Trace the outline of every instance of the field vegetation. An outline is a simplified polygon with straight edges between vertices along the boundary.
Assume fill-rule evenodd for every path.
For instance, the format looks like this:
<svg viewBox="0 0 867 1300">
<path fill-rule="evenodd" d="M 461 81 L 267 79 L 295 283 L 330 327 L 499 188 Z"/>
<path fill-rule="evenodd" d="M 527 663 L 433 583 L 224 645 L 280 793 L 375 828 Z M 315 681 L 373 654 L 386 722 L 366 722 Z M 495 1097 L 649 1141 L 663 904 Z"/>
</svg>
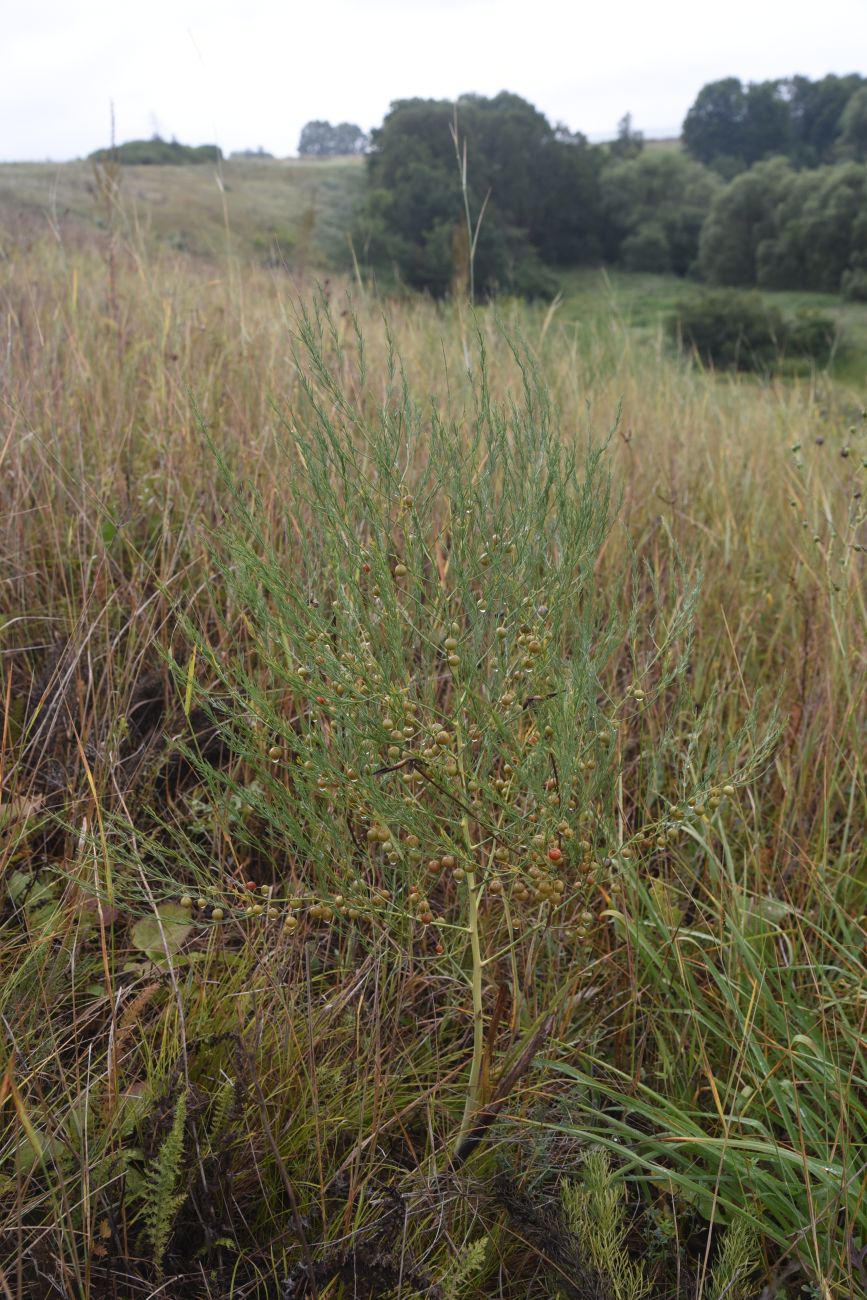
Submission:
<svg viewBox="0 0 867 1300">
<path fill-rule="evenodd" d="M 867 430 L 862 394 L 815 369 L 799 379 L 712 373 L 677 353 L 639 295 L 623 305 L 625 278 L 555 306 L 380 296 L 364 273 L 324 285 L 235 257 L 231 219 L 218 261 L 151 244 L 114 193 L 100 193 L 105 229 L 59 220 L 44 231 L 20 208 L 5 229 L 1 268 L 3 437 L 0 441 L 0 989 L 0 1288 L 5 1296 L 313 1296 L 833 1298 L 867 1294 L 865 979 L 867 609 L 865 605 Z M 268 161 L 224 165 L 228 207 L 234 177 L 277 174 Z M 149 168 L 147 184 L 169 187 L 169 169 Z M 361 178 L 351 162 L 315 175 Z"/>
</svg>

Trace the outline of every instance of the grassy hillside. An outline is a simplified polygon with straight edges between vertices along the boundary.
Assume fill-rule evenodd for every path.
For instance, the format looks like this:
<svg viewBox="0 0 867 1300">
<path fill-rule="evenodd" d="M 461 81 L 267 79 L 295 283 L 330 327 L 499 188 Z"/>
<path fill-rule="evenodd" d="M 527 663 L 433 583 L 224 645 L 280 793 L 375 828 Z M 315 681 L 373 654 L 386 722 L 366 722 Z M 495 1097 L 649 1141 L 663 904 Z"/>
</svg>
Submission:
<svg viewBox="0 0 867 1300">
<path fill-rule="evenodd" d="M 18 230 L 0 263 L 4 432 L 0 440 L 0 1031 L 0 1285 L 7 1296 L 324 1297 L 721 1298 L 864 1296 L 867 940 L 867 610 L 865 604 L 867 424 L 859 401 L 823 376 L 777 384 L 701 373 L 610 311 L 589 279 L 581 313 L 503 304 L 501 312 L 378 297 L 335 276 L 325 299 L 306 281 L 123 241 Z"/>
<path fill-rule="evenodd" d="M 346 266 L 347 260 L 346 234 L 363 182 L 363 160 L 351 158 L 319 161 L 229 160 L 218 170 L 211 166 L 126 166 L 120 169 L 120 187 L 114 206 L 116 220 L 176 249 L 224 257 L 227 248 L 236 254 L 261 259 L 281 255 L 297 266 Z M 74 222 L 104 226 L 110 221 L 110 205 L 91 162 L 60 164 L 0 164 L 0 228 L 24 214 L 52 223 Z"/>
</svg>

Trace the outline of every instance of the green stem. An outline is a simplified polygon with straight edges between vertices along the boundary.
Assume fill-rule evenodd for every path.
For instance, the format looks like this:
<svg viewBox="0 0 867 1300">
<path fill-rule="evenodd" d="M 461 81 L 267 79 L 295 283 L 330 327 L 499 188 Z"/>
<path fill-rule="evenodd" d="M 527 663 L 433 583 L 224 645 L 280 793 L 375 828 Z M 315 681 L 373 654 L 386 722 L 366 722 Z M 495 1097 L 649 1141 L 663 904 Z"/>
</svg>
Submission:
<svg viewBox="0 0 867 1300">
<path fill-rule="evenodd" d="M 472 962 L 471 981 L 473 1025 L 473 1053 L 463 1116 L 456 1144 L 459 1149 L 470 1128 L 473 1117 L 478 1108 L 481 1070 L 484 1047 L 484 1034 L 482 988 L 482 974 L 483 968 L 479 929 L 478 895 L 474 873 L 468 872 L 466 877 L 468 893 L 468 928 L 470 937 Z"/>
<path fill-rule="evenodd" d="M 484 1048 L 484 1028 L 482 990 L 483 964 L 481 948 L 478 905 L 479 895 L 474 871 L 468 868 L 466 875 L 468 906 L 467 926 L 470 938 L 471 956 L 471 969 L 470 982 L 472 1002 L 473 1030 L 473 1052 L 462 1121 L 455 1148 L 459 1149 L 470 1128 L 474 1114 L 478 1108 L 481 1071 Z M 460 721 L 460 711 L 463 705 L 463 694 L 455 712 L 457 752 L 457 759 L 462 788 L 466 786 L 466 777 L 463 753 L 463 736 Z M 464 841 L 469 863 L 473 859 L 473 847 L 468 814 L 464 810 L 461 820 Z"/>
</svg>

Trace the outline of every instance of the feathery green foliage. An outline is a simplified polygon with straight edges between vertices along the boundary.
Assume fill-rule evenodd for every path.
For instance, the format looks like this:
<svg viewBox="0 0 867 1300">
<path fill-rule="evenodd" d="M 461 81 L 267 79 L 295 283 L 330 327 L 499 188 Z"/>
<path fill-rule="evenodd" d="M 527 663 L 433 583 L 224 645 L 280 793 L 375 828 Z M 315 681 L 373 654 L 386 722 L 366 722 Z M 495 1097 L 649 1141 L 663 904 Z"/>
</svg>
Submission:
<svg viewBox="0 0 867 1300">
<path fill-rule="evenodd" d="M 755 1293 L 755 1275 L 760 1265 L 759 1236 L 754 1226 L 742 1218 L 736 1219 L 724 1231 L 718 1253 L 715 1259 L 707 1292 L 708 1300 L 751 1300 Z"/>
<path fill-rule="evenodd" d="M 614 1300 L 641 1300 L 650 1293 L 650 1284 L 640 1264 L 631 1260 L 625 1247 L 626 1225 L 623 1183 L 614 1175 L 607 1150 L 588 1150 L 584 1158 L 580 1180 L 565 1180 L 561 1187 L 561 1198 L 567 1221 L 593 1268 L 606 1282 Z"/>
<path fill-rule="evenodd" d="M 490 1248 L 490 1241 L 485 1235 L 467 1244 L 455 1257 L 452 1267 L 446 1274 L 441 1283 L 443 1300 L 460 1300 L 473 1294 L 473 1287 L 477 1276 L 481 1271 Z"/>
<path fill-rule="evenodd" d="M 187 1190 L 178 1190 L 181 1178 L 187 1109 L 187 1095 L 182 1091 L 176 1104 L 171 1127 L 158 1152 L 147 1168 L 143 1186 L 143 1198 L 140 1213 L 145 1226 L 145 1234 L 151 1245 L 153 1263 L 157 1276 L 161 1278 L 163 1271 L 163 1260 L 176 1215 L 187 1198 Z"/>
</svg>

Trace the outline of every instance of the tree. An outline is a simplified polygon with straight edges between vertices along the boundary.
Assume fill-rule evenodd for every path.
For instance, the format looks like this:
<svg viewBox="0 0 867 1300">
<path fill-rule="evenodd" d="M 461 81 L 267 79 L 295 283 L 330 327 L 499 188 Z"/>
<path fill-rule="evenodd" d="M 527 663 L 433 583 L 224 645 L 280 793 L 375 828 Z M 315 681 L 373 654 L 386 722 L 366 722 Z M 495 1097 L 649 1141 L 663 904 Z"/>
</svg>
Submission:
<svg viewBox="0 0 867 1300">
<path fill-rule="evenodd" d="M 584 137 L 575 135 L 569 142 L 556 142 L 544 152 L 544 185 L 540 193 L 536 220 L 529 233 L 536 251 L 545 260 L 558 265 L 566 265 L 597 262 L 602 256 L 600 192 L 599 183 L 603 160 L 601 151 L 590 147 Z"/>
<path fill-rule="evenodd" d="M 842 77 L 830 74 L 815 82 L 803 76 L 796 76 L 788 84 L 788 100 L 792 129 L 792 159 L 800 166 L 813 167 L 834 161 L 841 118 L 852 95 L 865 84 L 857 73 Z"/>
<path fill-rule="evenodd" d="M 792 125 L 787 99 L 788 83 L 777 81 L 750 83 L 746 89 L 737 78 L 728 78 L 704 86 L 684 120 L 683 139 L 687 150 L 698 160 L 729 175 L 775 154 L 787 154 L 791 151 Z"/>
<path fill-rule="evenodd" d="M 685 147 L 692 156 L 707 166 L 721 158 L 731 158 L 743 162 L 743 126 L 746 116 L 746 96 L 740 79 L 731 77 L 707 84 L 702 88 L 684 120 L 682 135 Z"/>
<path fill-rule="evenodd" d="M 368 137 L 356 124 L 344 122 L 335 126 L 325 120 L 315 120 L 307 123 L 302 129 L 298 149 L 299 156 L 314 157 L 329 157 L 365 153 L 369 142 Z"/>
<path fill-rule="evenodd" d="M 645 152 L 634 159 L 610 164 L 600 175 L 601 209 L 605 217 L 606 253 L 612 259 L 620 259 L 633 270 L 674 271 L 679 276 L 689 273 L 697 258 L 701 228 L 716 195 L 723 186 L 716 175 L 683 153 L 673 152 Z"/>
<path fill-rule="evenodd" d="M 473 223 L 485 206 L 474 261 L 475 284 L 482 294 L 491 294 L 497 287 L 532 293 L 548 289 L 550 282 L 541 262 L 568 262 L 598 254 L 598 159 L 583 137 L 555 129 L 537 109 L 516 95 L 504 92 L 492 98 L 469 94 L 457 102 L 457 121 L 461 152 L 466 143 L 468 200 Z M 411 285 L 442 297 L 462 274 L 468 254 L 463 197 L 452 132 L 456 106 L 448 101 L 414 99 L 394 102 L 380 129 L 373 132 L 368 167 L 368 194 L 356 232 L 363 250 L 374 264 L 394 268 Z"/>
<path fill-rule="evenodd" d="M 369 136 L 355 123 L 342 122 L 333 127 L 333 152 L 337 155 L 345 156 L 361 154 L 367 151 L 369 143 Z"/>
<path fill-rule="evenodd" d="M 790 155 L 792 145 L 792 126 L 788 103 L 784 97 L 784 83 L 779 81 L 767 81 L 748 85 L 745 98 L 745 110 L 741 131 L 741 143 L 738 152 L 748 166 L 774 155 Z"/>
<path fill-rule="evenodd" d="M 840 292 L 846 271 L 862 265 L 862 258 L 867 259 L 867 167 L 851 164 L 824 169 L 814 174 L 817 182 L 808 200 L 803 203 L 799 218 L 804 250 L 805 278 L 803 287 L 829 292 Z"/>
<path fill-rule="evenodd" d="M 702 228 L 699 247 L 699 267 L 702 277 L 713 284 L 735 286 L 754 286 L 757 282 L 757 259 L 760 245 L 777 237 L 776 207 L 792 182 L 794 174 L 785 159 L 775 159 L 757 165 L 737 177 L 718 193 Z"/>
<path fill-rule="evenodd" d="M 851 95 L 840 118 L 837 146 L 837 152 L 841 158 L 861 162 L 867 160 L 867 84 Z"/>
<path fill-rule="evenodd" d="M 631 113 L 627 112 L 618 124 L 618 131 L 617 138 L 609 144 L 609 152 L 612 157 L 619 159 L 630 159 L 638 156 L 644 148 L 644 138 L 642 132 L 633 130 Z"/>
<path fill-rule="evenodd" d="M 684 122 L 683 137 L 686 148 L 693 156 L 729 178 L 755 163 L 775 155 L 785 155 L 800 166 L 812 168 L 832 161 L 837 156 L 859 158 L 857 142 L 850 142 L 847 152 L 839 156 L 838 149 L 842 118 L 850 101 L 866 83 L 857 73 L 842 77 L 831 74 L 815 82 L 802 76 L 743 85 L 733 77 L 704 85 Z M 853 127 L 854 137 L 860 138 L 859 128 Z"/>
<path fill-rule="evenodd" d="M 768 289 L 806 289 L 825 292 L 849 291 L 851 284 L 861 282 L 857 272 L 867 269 L 867 165 L 853 163 L 796 172 L 781 158 L 757 165 L 737 178 L 717 196 L 703 228 L 700 243 L 700 268 L 705 278 L 715 284 L 742 286 L 756 285 Z"/>
<path fill-rule="evenodd" d="M 670 245 L 667 234 L 661 223 L 652 220 L 643 223 L 632 233 L 625 238 L 621 246 L 620 255 L 624 266 L 631 271 L 665 274 L 672 270 Z"/>
</svg>

